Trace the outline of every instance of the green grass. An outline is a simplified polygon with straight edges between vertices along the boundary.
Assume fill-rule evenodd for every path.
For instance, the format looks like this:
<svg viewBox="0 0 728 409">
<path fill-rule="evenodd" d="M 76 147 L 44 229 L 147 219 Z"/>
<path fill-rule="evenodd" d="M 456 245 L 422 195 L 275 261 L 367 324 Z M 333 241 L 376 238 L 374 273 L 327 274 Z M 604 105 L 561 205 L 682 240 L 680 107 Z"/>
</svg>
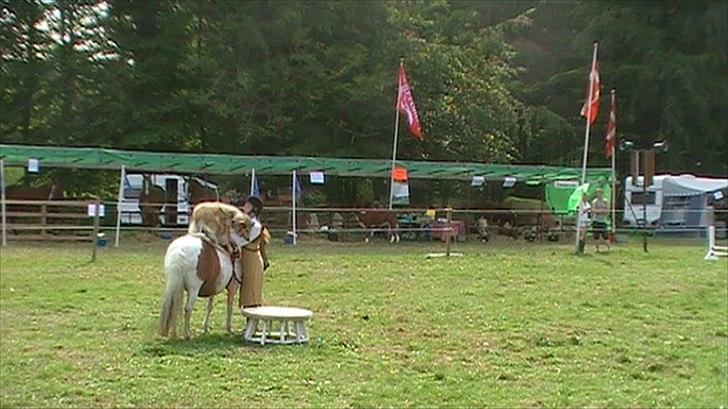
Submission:
<svg viewBox="0 0 728 409">
<path fill-rule="evenodd" d="M 204 304 L 198 302 L 193 319 L 194 337 L 191 341 L 161 339 L 154 333 L 163 284 L 162 264 L 166 243 L 128 239 L 125 249 L 100 251 L 98 262 L 89 264 L 90 248 L 78 245 L 17 245 L 2 249 L 0 296 L 0 407 L 118 406 L 283 407 L 405 407 L 640 406 L 715 407 L 728 406 L 728 263 L 703 261 L 705 246 L 653 243 L 647 256 L 637 244 L 619 247 L 611 253 L 573 257 L 570 246 L 517 244 L 459 245 L 464 257 L 426 260 L 423 254 L 443 247 L 434 245 L 305 244 L 295 248 L 275 246 L 270 250 L 273 264 L 265 279 L 264 296 L 267 303 L 305 307 L 314 311 L 309 345 L 256 347 L 224 332 L 224 297 L 219 297 L 213 314 L 214 328 L 209 336 L 201 333 Z M 242 330 L 243 317 L 235 316 L 234 326 Z"/>
</svg>

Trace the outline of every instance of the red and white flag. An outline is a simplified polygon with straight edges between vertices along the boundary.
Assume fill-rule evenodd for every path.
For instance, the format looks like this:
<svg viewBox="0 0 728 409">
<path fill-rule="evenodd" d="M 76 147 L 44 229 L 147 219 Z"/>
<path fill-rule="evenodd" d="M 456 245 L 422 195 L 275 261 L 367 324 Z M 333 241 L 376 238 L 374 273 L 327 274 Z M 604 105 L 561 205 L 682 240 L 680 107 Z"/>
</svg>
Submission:
<svg viewBox="0 0 728 409">
<path fill-rule="evenodd" d="M 413 136 L 422 141 L 424 139 L 421 128 L 417 111 L 406 76 L 403 64 L 400 63 L 398 85 L 398 93 L 396 109 L 407 116 L 410 131 Z"/>
<path fill-rule="evenodd" d="M 580 110 L 580 115 L 585 118 L 588 116 L 589 123 L 592 124 L 596 121 L 599 107 L 600 87 L 600 82 L 599 78 L 598 65 L 595 53 L 589 78 L 589 87 L 587 91 L 586 101 Z M 588 102 L 590 94 L 592 100 Z M 589 89 L 591 89 L 591 94 L 589 90 Z"/>
<path fill-rule="evenodd" d="M 615 92 L 613 89 L 611 92 L 611 104 L 609 120 L 607 124 L 606 133 L 605 150 L 605 154 L 607 158 L 611 157 L 613 153 L 616 141 L 616 113 L 615 96 Z"/>
</svg>

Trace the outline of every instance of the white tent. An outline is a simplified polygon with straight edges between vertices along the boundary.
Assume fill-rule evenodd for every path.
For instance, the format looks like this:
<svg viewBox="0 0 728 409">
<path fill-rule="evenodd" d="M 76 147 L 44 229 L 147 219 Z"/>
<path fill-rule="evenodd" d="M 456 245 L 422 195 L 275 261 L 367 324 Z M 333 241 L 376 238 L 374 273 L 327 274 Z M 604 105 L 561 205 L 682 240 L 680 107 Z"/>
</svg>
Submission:
<svg viewBox="0 0 728 409">
<path fill-rule="evenodd" d="M 663 181 L 663 194 L 666 196 L 693 196 L 728 189 L 728 179 L 720 179 L 697 177 L 690 175 L 679 175 L 677 176 L 668 176 Z"/>
<path fill-rule="evenodd" d="M 690 175 L 680 175 L 676 176 L 666 175 L 662 181 L 662 193 L 664 197 L 662 208 L 661 225 L 666 226 L 682 226 L 690 228 L 704 228 L 714 223 L 713 206 L 714 202 L 723 198 L 728 190 L 728 179 L 707 178 Z"/>
</svg>

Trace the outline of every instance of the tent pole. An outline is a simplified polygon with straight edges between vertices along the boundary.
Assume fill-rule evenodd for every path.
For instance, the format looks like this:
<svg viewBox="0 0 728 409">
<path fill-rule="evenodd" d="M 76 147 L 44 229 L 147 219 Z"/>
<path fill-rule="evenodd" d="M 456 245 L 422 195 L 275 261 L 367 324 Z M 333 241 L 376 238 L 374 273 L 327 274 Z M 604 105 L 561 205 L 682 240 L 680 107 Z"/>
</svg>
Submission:
<svg viewBox="0 0 728 409">
<path fill-rule="evenodd" d="M 4 160 L 0 159 L 0 196 L 2 219 L 2 246 L 7 246 L 7 230 L 6 207 L 6 190 L 5 181 Z"/>
<path fill-rule="evenodd" d="M 119 247 L 120 239 L 121 212 L 121 208 L 124 195 L 124 182 L 126 178 L 126 173 L 125 166 L 122 164 L 120 172 L 120 181 L 117 199 L 117 215 L 115 237 L 115 242 L 114 247 L 117 248 Z"/>
<path fill-rule="evenodd" d="M 256 174 L 255 169 L 254 167 L 251 172 L 250 192 L 250 194 L 248 195 L 253 196 L 254 194 L 254 187 Z"/>
<path fill-rule="evenodd" d="M 292 175 L 292 229 L 293 235 L 292 242 L 294 246 L 297 244 L 296 231 L 296 178 L 297 178 L 296 174 L 296 170 L 293 170 Z"/>
</svg>

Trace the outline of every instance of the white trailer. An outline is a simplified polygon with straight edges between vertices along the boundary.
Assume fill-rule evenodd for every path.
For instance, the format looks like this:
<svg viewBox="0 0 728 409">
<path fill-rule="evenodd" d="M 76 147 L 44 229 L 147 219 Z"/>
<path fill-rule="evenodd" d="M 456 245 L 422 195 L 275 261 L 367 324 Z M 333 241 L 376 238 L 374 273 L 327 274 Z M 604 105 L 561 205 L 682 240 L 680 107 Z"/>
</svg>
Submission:
<svg viewBox="0 0 728 409">
<path fill-rule="evenodd" d="M 698 177 L 688 174 L 681 175 L 656 175 L 653 180 L 653 185 L 648 187 L 643 193 L 643 176 L 638 177 L 636 186 L 632 186 L 632 177 L 627 177 L 625 182 L 624 223 L 632 227 L 641 226 L 644 219 L 643 212 L 646 213 L 647 226 L 659 226 L 663 228 L 688 228 L 692 229 L 708 227 L 711 223 L 713 207 L 712 203 L 724 196 L 724 192 L 728 189 L 728 179 Z"/>
<path fill-rule="evenodd" d="M 176 192 L 176 199 L 168 197 L 160 215 L 160 224 L 165 225 L 188 225 L 191 207 L 189 193 L 189 183 L 187 178 L 179 175 L 163 174 L 149 176 L 152 184 L 164 190 L 165 194 L 172 195 Z M 124 183 L 123 195 L 120 206 L 121 212 L 121 223 L 125 225 L 142 225 L 141 210 L 139 206 L 139 198 L 143 188 L 143 174 L 127 174 Z M 206 187 L 218 192 L 217 185 L 199 178 L 193 178 L 199 183 Z M 175 216 L 174 220 L 168 219 Z"/>
<path fill-rule="evenodd" d="M 664 179 L 670 175 L 659 175 L 653 177 L 653 184 L 643 191 L 643 176 L 637 177 L 637 185 L 633 187 L 631 175 L 625 179 L 624 200 L 624 213 L 623 220 L 624 224 L 630 227 L 635 228 L 642 225 L 646 214 L 647 224 L 649 226 L 656 225 L 662 215 L 663 193 L 662 187 Z"/>
</svg>

